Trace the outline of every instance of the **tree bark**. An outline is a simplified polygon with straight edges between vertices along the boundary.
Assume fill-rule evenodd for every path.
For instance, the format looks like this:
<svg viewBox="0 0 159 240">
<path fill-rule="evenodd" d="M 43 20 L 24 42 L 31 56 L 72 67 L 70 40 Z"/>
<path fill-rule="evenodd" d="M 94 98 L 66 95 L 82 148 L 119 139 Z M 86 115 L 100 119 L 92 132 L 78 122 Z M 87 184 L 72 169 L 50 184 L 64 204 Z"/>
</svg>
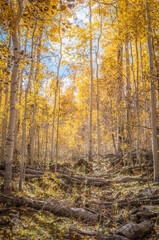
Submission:
<svg viewBox="0 0 159 240">
<path fill-rule="evenodd" d="M 13 155 L 14 146 L 14 142 L 15 118 L 15 110 L 16 112 L 15 106 L 16 100 L 17 82 L 18 72 L 20 56 L 20 49 L 18 37 L 18 32 L 16 28 L 16 26 L 12 35 L 13 46 L 14 50 L 14 61 L 12 73 L 11 78 L 10 100 L 10 107 L 9 120 L 8 133 L 6 145 L 6 152 L 5 171 L 5 179 L 4 177 L 5 192 L 10 192 L 11 188 L 12 169 Z"/>
</svg>

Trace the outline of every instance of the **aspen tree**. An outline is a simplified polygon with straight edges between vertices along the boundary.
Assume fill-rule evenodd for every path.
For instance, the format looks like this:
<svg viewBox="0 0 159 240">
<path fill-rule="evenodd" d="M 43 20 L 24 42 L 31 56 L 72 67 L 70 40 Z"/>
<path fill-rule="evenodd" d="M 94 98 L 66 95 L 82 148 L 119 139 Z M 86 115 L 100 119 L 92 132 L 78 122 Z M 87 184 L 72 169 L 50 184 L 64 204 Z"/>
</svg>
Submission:
<svg viewBox="0 0 159 240">
<path fill-rule="evenodd" d="M 21 66 L 19 70 L 18 78 L 17 83 L 17 101 L 19 105 L 19 107 L 20 108 L 16 109 L 16 117 L 15 128 L 15 132 L 14 149 L 14 153 L 18 152 L 17 151 L 18 140 L 18 136 L 20 128 L 20 124 L 21 120 L 20 117 L 22 110 L 22 99 L 23 89 L 22 84 L 23 86 L 23 80 L 25 67 L 27 47 L 28 39 L 27 41 L 28 35 L 29 30 L 27 29 L 25 33 L 24 32 L 25 36 L 24 47 L 24 52 L 22 51 L 23 55 L 22 53 L 21 62 Z"/>
<path fill-rule="evenodd" d="M 130 64 L 129 47 L 129 31 L 128 26 L 126 23 L 126 28 L 125 43 L 126 61 L 126 95 L 126 130 L 127 138 L 128 160 L 128 165 L 132 164 L 132 158 L 131 153 L 132 149 L 131 142 L 131 129 L 130 124 L 131 106 L 131 89 L 130 72 Z M 127 14 L 128 14 L 128 0 L 126 0 L 126 5 L 125 9 Z"/>
<path fill-rule="evenodd" d="M 147 106 L 146 91 L 146 80 L 143 69 L 143 55 L 142 44 L 140 40 L 140 72 L 142 85 L 144 94 L 144 101 L 143 99 L 144 103 L 143 102 L 144 106 L 144 127 L 145 125 L 144 130 L 144 143 L 146 147 L 147 144 L 147 134 L 146 132 L 147 118 L 146 114 L 147 110 Z"/>
<path fill-rule="evenodd" d="M 10 76 L 6 75 L 5 84 L 4 88 L 6 89 L 4 90 L 5 96 L 5 100 L 3 110 L 2 127 L 2 137 L 1 154 L 1 163 L 5 164 L 5 154 L 6 146 L 7 126 L 8 110 L 8 103 L 9 87 L 9 77 Z M 11 37 L 9 37 L 8 46 L 8 51 L 10 51 L 11 43 Z M 10 59 L 8 55 L 7 60 L 7 69 L 9 69 L 9 67 Z"/>
<path fill-rule="evenodd" d="M 123 131 L 122 114 L 122 109 L 123 89 L 123 47 L 121 42 L 117 47 L 117 63 L 118 69 L 117 86 L 117 111 L 118 109 L 117 116 L 117 147 L 118 153 L 121 153 L 122 149 L 122 145 Z"/>
<path fill-rule="evenodd" d="M 56 84 L 55 90 L 54 101 L 53 111 L 52 120 L 52 128 L 51 145 L 51 152 L 50 161 L 53 162 L 54 146 L 54 135 L 55 129 L 54 131 L 55 127 L 55 119 L 56 107 L 57 97 L 59 86 L 59 80 L 60 82 L 59 77 L 61 64 L 62 56 L 62 44 L 61 27 L 61 21 L 62 17 L 60 13 L 59 25 L 58 32 L 60 43 L 60 51 L 58 65 L 57 69 Z"/>
<path fill-rule="evenodd" d="M 92 140 L 92 119 L 93 103 L 93 60 L 92 43 L 92 1 L 90 0 L 89 5 L 89 24 L 90 24 L 89 28 L 90 32 L 89 31 L 90 37 L 89 35 L 90 39 L 90 47 L 89 45 L 90 49 L 90 97 L 89 114 L 89 139 L 88 154 L 88 158 L 91 162 L 92 158 L 93 143 Z"/>
<path fill-rule="evenodd" d="M 131 105 L 131 90 L 130 73 L 130 68 L 129 51 L 129 43 L 128 36 L 127 34 L 125 41 L 126 60 L 126 98 L 127 96 L 126 101 L 127 108 L 126 111 L 126 124 L 127 136 L 127 140 L 128 156 L 128 164 L 129 166 L 132 162 L 130 161 L 132 161 L 131 156 L 131 138 L 130 121 Z"/>
<path fill-rule="evenodd" d="M 44 24 L 42 21 L 42 25 L 39 26 L 40 30 L 39 32 L 38 43 L 36 54 L 36 67 L 34 81 L 34 99 L 33 110 L 33 114 L 31 122 L 30 135 L 30 157 L 29 161 L 30 165 L 33 165 L 34 157 L 35 156 L 34 152 L 35 142 L 36 124 L 37 106 L 37 97 L 39 90 L 39 82 L 40 64 L 41 50 L 42 40 Z"/>
<path fill-rule="evenodd" d="M 136 73 L 136 107 L 137 123 L 137 150 L 136 148 L 137 154 L 137 159 L 139 163 L 140 164 L 141 164 L 141 160 L 140 145 L 141 138 L 140 133 L 141 133 L 140 130 L 140 111 L 139 94 L 139 60 L 138 47 L 138 43 L 137 32 L 136 34 L 135 41 L 136 57 L 136 62 L 137 66 Z"/>
<path fill-rule="evenodd" d="M 20 57 L 20 45 L 18 37 L 18 31 L 19 25 L 23 10 L 23 1 L 19 0 L 18 4 L 18 8 L 17 12 L 14 12 L 14 16 L 12 24 L 13 24 L 12 36 L 13 48 L 14 57 L 13 64 L 13 68 L 11 76 L 11 80 L 10 99 L 10 108 L 9 119 L 8 132 L 6 146 L 6 154 L 5 169 L 4 188 L 6 193 L 10 192 L 11 188 L 12 168 L 13 156 L 14 144 L 14 140 L 15 120 L 15 105 L 16 99 L 17 81 L 18 73 Z"/>
<path fill-rule="evenodd" d="M 99 158 L 100 152 L 100 117 L 99 115 L 100 111 L 99 106 L 100 108 L 99 103 L 100 103 L 99 94 L 99 66 L 98 62 L 99 54 L 100 41 L 102 36 L 102 15 L 100 7 L 100 3 L 98 6 L 99 10 L 100 26 L 100 30 L 97 42 L 96 60 L 96 73 L 97 89 L 97 154 Z"/>
<path fill-rule="evenodd" d="M 155 182 L 159 182 L 159 160 L 157 134 L 157 123 L 156 104 L 156 95 L 154 71 L 153 55 L 152 40 L 152 31 L 150 13 L 150 7 L 149 2 L 150 1 L 146 0 L 147 16 L 147 41 L 148 45 L 149 61 L 149 66 L 150 82 L 150 86 L 151 104 L 151 118 L 152 136 L 152 150 L 153 154 L 154 172 L 154 180 Z"/>
<path fill-rule="evenodd" d="M 59 94 L 58 105 L 58 109 L 57 124 L 56 139 L 56 161 L 55 168 L 55 172 L 57 172 L 58 157 L 59 151 L 59 133 L 60 127 L 59 129 L 60 125 L 60 82 L 59 85 L 59 91 L 58 89 Z"/>
<path fill-rule="evenodd" d="M 47 167 L 47 163 L 48 149 L 48 132 L 49 128 L 48 117 L 48 108 L 46 105 L 46 113 L 47 119 L 46 128 L 45 143 L 45 159 L 44 157 L 45 161 L 44 159 L 44 166 L 46 170 Z"/>
<path fill-rule="evenodd" d="M 31 63 L 29 76 L 27 86 L 25 92 L 25 103 L 24 116 L 22 124 L 22 143 L 21 158 L 20 171 L 19 188 L 20 192 L 22 189 L 22 185 L 25 178 L 25 170 L 24 166 L 25 162 L 26 139 L 26 128 L 27 110 L 27 106 L 28 92 L 30 88 L 32 76 L 33 75 L 34 61 L 34 54 L 33 56 L 34 48 L 34 39 L 35 31 L 37 26 L 36 22 L 35 25 L 33 29 L 32 37 L 31 48 Z"/>
</svg>

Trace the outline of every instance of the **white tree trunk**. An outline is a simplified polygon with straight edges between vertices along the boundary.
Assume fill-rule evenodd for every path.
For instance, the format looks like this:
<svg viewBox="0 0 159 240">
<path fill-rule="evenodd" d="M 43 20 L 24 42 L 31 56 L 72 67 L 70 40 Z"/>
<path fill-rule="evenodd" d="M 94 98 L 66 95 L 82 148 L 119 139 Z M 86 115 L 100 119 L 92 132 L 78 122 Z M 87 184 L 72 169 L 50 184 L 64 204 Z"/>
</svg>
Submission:
<svg viewBox="0 0 159 240">
<path fill-rule="evenodd" d="M 15 30 L 12 36 L 14 56 L 14 61 L 12 73 L 11 78 L 10 100 L 10 107 L 8 133 L 6 145 L 6 152 L 5 171 L 5 176 L 4 180 L 5 192 L 10 192 L 11 188 L 12 168 L 13 156 L 14 144 L 14 140 L 15 120 L 15 111 L 16 111 L 15 107 L 16 99 L 17 81 L 19 64 L 20 57 L 19 50 L 20 50 L 18 36 L 17 31 Z"/>
</svg>

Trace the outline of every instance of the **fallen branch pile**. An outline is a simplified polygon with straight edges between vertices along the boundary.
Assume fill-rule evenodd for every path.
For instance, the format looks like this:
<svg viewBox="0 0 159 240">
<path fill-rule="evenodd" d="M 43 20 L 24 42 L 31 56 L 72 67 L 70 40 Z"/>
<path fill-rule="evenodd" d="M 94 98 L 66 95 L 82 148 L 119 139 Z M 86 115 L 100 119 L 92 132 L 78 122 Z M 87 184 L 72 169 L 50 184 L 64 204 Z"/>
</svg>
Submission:
<svg viewBox="0 0 159 240">
<path fill-rule="evenodd" d="M 110 180 L 103 178 L 95 176 L 87 176 L 79 175 L 71 173 L 72 174 L 61 173 L 57 173 L 59 174 L 55 174 L 57 178 L 63 179 L 65 180 L 67 184 L 73 184 L 75 183 L 79 185 L 83 185 L 101 187 L 108 186 L 114 183 L 123 183 L 131 181 L 138 181 L 145 182 L 149 180 L 146 178 L 138 177 L 126 176 L 122 177 L 118 177 L 112 180 Z M 27 165 L 25 172 L 25 179 L 28 180 L 34 178 L 40 178 L 45 172 L 38 169 L 34 169 L 28 166 Z M 17 167 L 13 167 L 13 173 L 15 172 L 19 172 L 19 168 Z M 3 175 L 4 170 L 1 170 L 1 174 Z"/>
</svg>

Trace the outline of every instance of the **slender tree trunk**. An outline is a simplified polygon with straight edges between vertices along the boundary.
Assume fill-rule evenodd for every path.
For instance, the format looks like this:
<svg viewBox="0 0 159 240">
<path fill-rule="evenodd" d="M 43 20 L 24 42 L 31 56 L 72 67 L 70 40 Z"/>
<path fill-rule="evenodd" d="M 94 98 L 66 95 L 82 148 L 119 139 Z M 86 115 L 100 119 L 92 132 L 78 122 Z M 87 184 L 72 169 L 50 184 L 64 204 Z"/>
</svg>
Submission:
<svg viewBox="0 0 159 240">
<path fill-rule="evenodd" d="M 23 0 L 19 0 L 18 3 L 18 9 L 14 16 L 13 23 L 14 26 L 12 30 L 12 38 L 13 46 L 14 60 L 13 67 L 11 77 L 10 101 L 9 125 L 8 126 L 8 133 L 6 145 L 6 152 L 5 167 L 4 186 L 4 190 L 6 193 L 10 193 L 11 189 L 12 170 L 13 156 L 14 148 L 14 144 L 15 132 L 14 134 L 15 128 L 15 116 L 16 110 L 15 106 L 16 102 L 17 80 L 18 76 L 18 72 L 20 57 L 20 44 L 18 36 L 18 32 L 19 24 L 22 14 L 24 10 L 23 4 Z"/>
<path fill-rule="evenodd" d="M 3 87 L 2 86 L 3 82 L 2 81 L 2 77 L 0 80 L 0 108 L 1 110 L 2 97 L 2 91 Z"/>
<path fill-rule="evenodd" d="M 49 124 L 47 121 L 46 127 L 46 134 L 45 147 L 45 159 L 44 163 L 45 169 L 47 168 L 47 164 L 48 150 L 48 130 Z M 48 110 L 47 112 L 47 119 L 48 121 Z"/>
<path fill-rule="evenodd" d="M 100 32 L 98 38 L 97 46 L 96 57 L 96 73 L 97 89 L 97 155 L 99 159 L 100 153 L 100 120 L 99 111 L 100 113 L 99 109 L 100 111 L 99 106 L 99 63 L 98 65 L 99 52 L 100 42 L 102 34 L 102 17 L 100 7 L 100 3 L 99 5 L 99 9 L 100 25 Z"/>
<path fill-rule="evenodd" d="M 19 64 L 20 56 L 19 51 L 20 53 L 20 48 L 18 38 L 18 34 L 16 29 L 15 29 L 12 35 L 13 46 L 14 56 L 14 61 L 12 73 L 11 78 L 10 100 L 10 109 L 9 118 L 8 133 L 6 145 L 6 152 L 5 171 L 5 176 L 4 180 L 5 192 L 10 192 L 11 188 L 12 168 L 13 156 L 14 144 L 14 140 L 15 120 L 15 111 L 16 111 L 15 107 L 16 99 L 17 81 Z"/>
<path fill-rule="evenodd" d="M 118 71 L 117 88 L 117 149 L 118 153 L 121 153 L 122 149 L 122 137 L 123 133 L 122 114 L 122 103 L 123 85 L 123 60 L 122 62 L 123 56 L 123 48 L 122 44 L 118 44 L 117 51 L 117 61 Z"/>
<path fill-rule="evenodd" d="M 59 103 L 57 104 L 59 104 L 58 108 L 58 112 L 57 125 L 56 141 L 56 161 L 55 168 L 55 172 L 57 172 L 57 168 L 58 158 L 58 146 L 59 134 L 59 130 L 60 116 L 60 82 L 59 85 Z"/>
<path fill-rule="evenodd" d="M 126 124 L 127 138 L 128 157 L 128 165 L 132 164 L 131 149 L 131 137 L 130 122 L 131 106 L 131 91 L 130 74 L 130 68 L 129 51 L 129 43 L 128 36 L 126 36 L 125 44 L 126 56 L 126 107 L 127 105 L 126 109 L 127 113 L 126 119 L 127 118 Z"/>
<path fill-rule="evenodd" d="M 20 71 L 19 70 L 17 85 L 18 83 L 17 90 L 17 100 L 19 104 L 19 109 L 16 109 L 16 115 L 15 136 L 14 151 L 14 155 L 17 151 L 18 139 L 18 137 L 20 126 L 20 118 L 22 105 L 21 107 L 22 95 L 23 88 L 22 90 L 23 76 L 25 66 L 23 65 L 23 66 Z M 26 30 L 26 36 L 24 45 L 24 49 L 22 63 L 24 64 L 25 58 L 26 58 L 27 46 L 27 42 L 28 30 Z M 20 39 L 19 40 L 20 42 Z"/>
<path fill-rule="evenodd" d="M 137 64 L 136 75 L 136 107 L 137 123 L 137 127 L 138 125 L 137 130 L 137 159 L 139 163 L 140 164 L 141 164 L 141 160 L 140 145 L 141 138 L 140 137 L 140 110 L 139 95 L 139 61 L 138 46 L 138 42 L 137 35 L 135 40 L 136 54 L 136 60 Z"/>
<path fill-rule="evenodd" d="M 59 26 L 59 30 L 60 46 L 60 57 L 59 59 L 57 72 L 56 83 L 55 93 L 54 100 L 53 114 L 52 123 L 52 132 L 51 147 L 51 159 L 50 157 L 51 162 L 53 162 L 54 146 L 54 136 L 55 120 L 55 115 L 56 107 L 57 97 L 59 85 L 59 76 L 61 63 L 62 57 L 62 44 L 61 29 L 61 14 L 60 17 Z"/>
<path fill-rule="evenodd" d="M 25 173 L 24 169 L 25 159 L 26 141 L 26 127 L 27 111 L 27 102 L 29 87 L 30 89 L 31 80 L 33 73 L 34 57 L 33 58 L 34 44 L 34 36 L 36 28 L 36 23 L 35 26 L 33 30 L 32 39 L 31 57 L 31 64 L 29 76 L 28 82 L 25 93 L 25 105 L 24 116 L 22 126 L 22 145 L 21 156 L 20 173 L 19 188 L 20 192 L 22 189 L 22 185 L 25 178 Z"/>
<path fill-rule="evenodd" d="M 30 165 L 33 165 L 35 153 L 35 142 L 36 128 L 36 124 L 37 106 L 37 97 L 39 90 L 39 78 L 40 66 L 41 48 L 43 32 L 43 24 L 40 32 L 39 35 L 39 42 L 37 48 L 37 54 L 36 67 L 34 83 L 34 98 L 33 113 L 31 125 L 30 136 L 30 142 L 31 154 Z"/>
<path fill-rule="evenodd" d="M 136 76 L 135 78 L 134 62 L 132 46 L 131 44 L 131 50 L 132 66 L 132 70 L 134 83 L 135 89 L 135 101 L 136 107 L 135 111 L 136 109 L 137 126 L 137 130 L 136 145 L 136 151 L 138 163 L 141 164 L 141 156 L 139 151 L 140 145 L 140 124 L 139 107 L 139 100 L 138 96 L 139 86 L 139 60 L 138 53 L 137 38 L 135 42 L 136 54 L 136 62 L 137 68 L 136 72 Z"/>
<path fill-rule="evenodd" d="M 7 83 L 5 87 L 5 100 L 3 112 L 2 128 L 2 138 L 1 153 L 1 159 L 0 163 L 3 163 L 4 165 L 5 159 L 6 143 L 7 131 L 7 125 L 8 109 L 7 105 L 8 103 L 8 84 L 10 83 Z"/>
<path fill-rule="evenodd" d="M 147 36 L 148 49 L 149 57 L 149 64 L 150 82 L 150 87 L 151 105 L 151 118 L 152 136 L 152 150 L 153 154 L 154 170 L 154 180 L 155 182 L 159 182 L 159 164 L 158 151 L 157 132 L 157 127 L 156 102 L 155 82 L 154 71 L 153 55 L 152 42 L 152 30 L 151 26 L 150 11 L 149 2 L 150 1 L 146 0 L 147 10 L 147 29 L 148 27 Z"/>
<path fill-rule="evenodd" d="M 156 108 L 158 109 L 156 113 L 157 115 L 156 114 L 157 122 L 157 135 L 158 149 L 159 151 L 159 64 L 158 59 L 156 55 L 154 40 L 154 36 L 152 39 L 152 44 L 154 57 L 155 67 L 155 78 L 157 81 L 157 89 L 156 93 L 157 95 L 157 99 Z M 158 45 L 159 43 L 158 39 L 156 35 L 156 34 L 155 34 L 157 42 Z"/>
<path fill-rule="evenodd" d="M 40 157 L 40 126 L 37 126 L 38 142 L 37 147 L 38 147 L 37 152 L 37 159 L 39 163 Z"/>
<path fill-rule="evenodd" d="M 5 100 L 3 110 L 2 127 L 2 137 L 1 154 L 1 158 L 0 163 L 5 163 L 5 154 L 6 148 L 7 132 L 7 127 L 8 111 L 8 100 L 9 84 L 9 78 L 10 77 L 6 76 L 5 83 L 5 91 L 4 89 L 5 96 Z M 9 39 L 9 43 L 8 48 L 10 51 L 11 43 L 11 36 Z M 10 61 L 8 56 L 7 65 L 7 69 L 9 69 L 9 65 Z"/>
<path fill-rule="evenodd" d="M 157 108 L 158 106 L 157 110 L 159 107 L 159 65 L 158 54 L 156 57 L 155 51 L 154 38 L 152 39 L 153 51 L 154 55 L 155 65 L 156 74 L 154 75 L 156 75 L 157 83 L 157 97 L 158 101 L 157 102 Z M 159 46 L 159 42 L 158 37 L 154 29 L 155 38 L 157 42 L 157 47 Z M 157 53 L 157 48 L 156 50 Z"/>
<path fill-rule="evenodd" d="M 140 41 L 140 61 L 141 77 L 141 82 L 142 82 L 144 97 L 143 95 L 144 101 L 143 99 L 144 103 L 143 102 L 144 106 L 144 127 L 145 125 L 144 132 L 144 142 L 146 147 L 147 145 L 147 135 L 146 131 L 147 121 L 147 106 L 146 91 L 146 80 L 144 74 L 143 68 L 143 64 L 142 49 L 142 44 Z"/>
<path fill-rule="evenodd" d="M 85 154 L 87 155 L 88 154 L 89 142 L 89 124 L 88 113 L 87 106 L 85 109 L 85 115 L 86 129 L 86 139 L 87 145 Z"/>
<path fill-rule="evenodd" d="M 92 152 L 93 148 L 92 135 L 92 119 L 93 103 L 93 61 L 92 44 L 92 9 L 91 7 L 92 1 L 90 0 L 89 7 L 90 29 L 90 79 L 91 77 L 90 82 L 90 99 L 89 116 L 89 140 L 88 153 L 88 157 L 91 162 L 92 159 Z"/>
</svg>

